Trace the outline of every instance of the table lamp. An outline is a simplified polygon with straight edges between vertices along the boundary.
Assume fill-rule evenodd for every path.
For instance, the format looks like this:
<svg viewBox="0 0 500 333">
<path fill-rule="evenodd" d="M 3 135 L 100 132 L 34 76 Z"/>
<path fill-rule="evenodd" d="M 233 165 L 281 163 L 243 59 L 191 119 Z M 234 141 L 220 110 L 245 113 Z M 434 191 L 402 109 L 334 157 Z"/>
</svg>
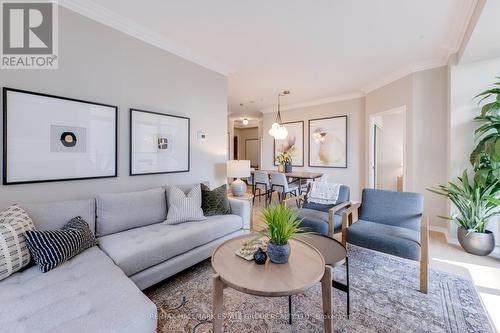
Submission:
<svg viewBox="0 0 500 333">
<path fill-rule="evenodd" d="M 250 177 L 250 160 L 230 160 L 226 162 L 227 172 L 227 178 L 237 178 L 231 184 L 231 191 L 234 196 L 243 196 L 246 192 L 247 187 L 244 181 L 243 182 L 240 178 Z"/>
</svg>

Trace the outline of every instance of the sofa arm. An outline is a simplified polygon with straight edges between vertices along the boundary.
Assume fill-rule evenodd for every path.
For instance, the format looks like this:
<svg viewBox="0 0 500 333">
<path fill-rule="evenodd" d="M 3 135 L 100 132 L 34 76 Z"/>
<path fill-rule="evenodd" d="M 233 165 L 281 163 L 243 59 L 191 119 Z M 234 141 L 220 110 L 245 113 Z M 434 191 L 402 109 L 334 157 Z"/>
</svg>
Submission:
<svg viewBox="0 0 500 333">
<path fill-rule="evenodd" d="M 233 198 L 228 198 L 229 200 L 231 211 L 232 214 L 240 216 L 242 218 L 243 222 L 242 228 L 245 229 L 251 229 L 251 214 L 252 214 L 250 201 L 237 199 Z"/>
<path fill-rule="evenodd" d="M 341 203 L 329 209 L 328 214 L 328 236 L 332 238 L 333 238 L 334 234 L 335 216 L 336 213 L 342 209 L 348 208 L 349 207 L 351 203 L 350 201 L 346 201 L 346 202 Z"/>
</svg>

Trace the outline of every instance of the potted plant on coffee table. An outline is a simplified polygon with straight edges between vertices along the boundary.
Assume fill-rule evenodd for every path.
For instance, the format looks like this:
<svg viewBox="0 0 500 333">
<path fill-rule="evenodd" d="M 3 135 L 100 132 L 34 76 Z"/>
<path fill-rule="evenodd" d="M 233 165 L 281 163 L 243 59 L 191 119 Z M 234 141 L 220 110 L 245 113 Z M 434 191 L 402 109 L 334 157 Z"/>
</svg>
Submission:
<svg viewBox="0 0 500 333">
<path fill-rule="evenodd" d="M 269 239 L 267 250 L 267 254 L 272 262 L 278 264 L 283 264 L 288 262 L 291 251 L 289 240 L 300 233 L 304 233 L 304 231 L 299 227 L 301 222 L 296 211 L 290 209 L 281 204 L 276 206 L 271 206 L 263 209 L 262 212 L 267 228 L 261 234 Z"/>
</svg>

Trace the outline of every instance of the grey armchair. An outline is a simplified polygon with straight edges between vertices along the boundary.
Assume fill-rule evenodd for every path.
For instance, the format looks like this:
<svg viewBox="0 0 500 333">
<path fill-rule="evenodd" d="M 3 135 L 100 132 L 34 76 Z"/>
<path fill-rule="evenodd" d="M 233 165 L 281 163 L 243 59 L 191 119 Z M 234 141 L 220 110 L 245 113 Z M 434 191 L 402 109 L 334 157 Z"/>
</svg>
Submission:
<svg viewBox="0 0 500 333">
<path fill-rule="evenodd" d="M 342 218 L 342 244 L 348 243 L 393 255 L 411 260 L 420 261 L 420 291 L 427 294 L 428 286 L 428 221 L 423 215 L 423 195 L 417 193 L 388 191 L 373 189 L 364 189 L 361 204 L 354 204 L 345 211 Z"/>
<path fill-rule="evenodd" d="M 307 195 L 310 190 L 310 183 L 307 192 L 308 193 L 292 198 L 286 199 L 285 202 L 290 202 L 295 200 L 299 209 L 299 217 L 302 221 L 300 227 L 305 229 L 308 231 L 331 237 L 336 233 L 341 232 L 342 228 L 342 215 L 350 205 L 350 188 L 345 185 L 340 185 L 339 194 L 337 200 L 333 205 L 320 204 L 307 201 Z"/>
</svg>

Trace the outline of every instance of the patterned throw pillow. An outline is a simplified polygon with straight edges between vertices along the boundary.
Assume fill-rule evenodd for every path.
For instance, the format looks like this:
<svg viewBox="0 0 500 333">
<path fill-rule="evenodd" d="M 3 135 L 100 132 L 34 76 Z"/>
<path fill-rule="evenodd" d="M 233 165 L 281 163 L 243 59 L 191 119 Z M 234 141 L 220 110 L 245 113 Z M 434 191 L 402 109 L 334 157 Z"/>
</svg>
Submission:
<svg viewBox="0 0 500 333">
<path fill-rule="evenodd" d="M 34 230 L 35 228 L 31 219 L 25 211 L 17 205 L 13 205 L 0 212 L 0 281 L 13 273 L 28 265 L 31 257 L 25 239 L 25 232 L 29 230 Z"/>
<path fill-rule="evenodd" d="M 185 222 L 205 220 L 207 218 L 203 215 L 203 211 L 201 207 L 202 200 L 201 191 L 201 186 L 198 184 L 191 189 L 187 195 L 182 190 L 175 186 L 171 186 L 168 192 L 167 198 L 169 207 L 165 224 L 173 225 Z"/>
<path fill-rule="evenodd" d="M 205 216 L 220 215 L 230 214 L 230 206 L 229 201 L 227 195 L 227 189 L 225 184 L 211 191 L 209 187 L 201 182 L 202 202 L 202 209 Z"/>
<path fill-rule="evenodd" d="M 68 260 L 87 249 L 96 245 L 96 239 L 89 226 L 81 217 L 75 217 L 58 230 L 38 231 L 26 231 L 26 238 L 30 252 L 42 272 L 47 272 Z"/>
</svg>

